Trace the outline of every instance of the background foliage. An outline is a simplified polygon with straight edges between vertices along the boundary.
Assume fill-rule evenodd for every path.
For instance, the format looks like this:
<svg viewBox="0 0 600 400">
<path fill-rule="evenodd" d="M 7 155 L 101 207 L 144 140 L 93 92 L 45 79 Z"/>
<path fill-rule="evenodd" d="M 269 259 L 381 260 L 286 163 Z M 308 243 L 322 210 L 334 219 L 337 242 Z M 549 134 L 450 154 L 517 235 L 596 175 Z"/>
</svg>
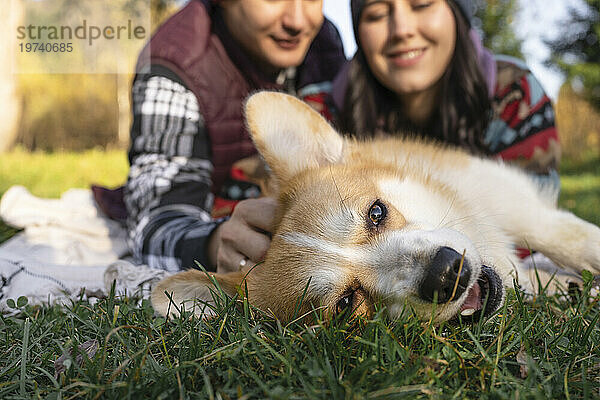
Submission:
<svg viewBox="0 0 600 400">
<path fill-rule="evenodd" d="M 79 151 L 99 146 L 104 148 L 116 145 L 119 141 L 117 136 L 119 116 L 119 109 L 117 99 L 117 75 L 97 74 L 92 75 L 84 74 L 53 75 L 39 74 L 20 75 L 19 87 L 22 98 L 22 121 L 17 137 L 17 144 L 29 150 L 74 150 Z"/>
<path fill-rule="evenodd" d="M 523 59 L 522 48 L 523 39 L 517 36 L 515 33 L 513 24 L 519 9 L 517 0 L 475 0 L 476 12 L 474 22 L 474 26 L 482 32 L 485 47 L 492 50 L 496 54 L 504 54 Z"/>
<path fill-rule="evenodd" d="M 28 150 L 74 150 L 79 151 L 96 147 L 107 148 L 126 148 L 130 119 L 129 96 L 132 74 L 119 76 L 110 74 L 80 75 L 41 75 L 27 74 L 19 76 L 18 87 L 18 103 L 23 107 L 15 143 Z M 584 12 L 580 9 L 573 10 L 570 17 L 576 22 L 565 22 L 565 31 L 556 42 L 549 43 L 554 49 L 554 56 L 547 62 L 565 71 L 570 82 L 580 82 L 578 91 L 562 88 L 556 105 L 557 119 L 566 157 L 581 157 L 582 147 L 591 148 L 600 154 L 598 112 L 593 93 L 600 89 L 600 46 L 597 41 L 597 35 L 600 28 L 598 9 L 599 0 L 585 0 L 590 12 Z M 519 8 L 517 0 L 476 0 L 477 9 L 475 25 L 484 35 L 484 44 L 495 52 L 522 57 L 522 39 L 515 34 L 514 24 Z M 156 27 L 182 3 L 176 0 L 151 0 L 152 12 L 152 26 Z M 77 6 L 78 1 L 64 0 L 65 9 Z M 132 4 L 144 0 L 129 0 Z"/>
<path fill-rule="evenodd" d="M 42 150 L 46 151 L 65 150 L 79 151 L 96 147 L 109 148 L 123 148 L 127 146 L 128 136 L 131 114 L 129 96 L 133 76 L 133 66 L 131 74 L 17 74 L 17 88 L 13 100 L 21 109 L 19 122 L 14 142 L 1 148 L 17 145 L 29 150 Z M 177 0 L 151 0 L 151 25 L 153 30 L 176 9 Z M 60 3 L 58 9 L 67 16 L 72 9 L 86 6 L 80 0 L 53 0 Z M 148 0 L 126 0 L 120 11 L 125 13 L 132 12 L 148 4 Z M 128 14 L 123 17 L 115 16 L 115 20 L 127 19 Z M 42 53 L 37 61 L 44 62 Z"/>
<path fill-rule="evenodd" d="M 582 7 L 571 7 L 568 20 L 564 22 L 555 40 L 549 40 L 545 43 L 552 49 L 552 55 L 547 63 L 563 71 L 566 75 L 568 82 L 572 83 L 582 95 L 596 110 L 600 112 L 600 0 L 581 0 Z"/>
</svg>

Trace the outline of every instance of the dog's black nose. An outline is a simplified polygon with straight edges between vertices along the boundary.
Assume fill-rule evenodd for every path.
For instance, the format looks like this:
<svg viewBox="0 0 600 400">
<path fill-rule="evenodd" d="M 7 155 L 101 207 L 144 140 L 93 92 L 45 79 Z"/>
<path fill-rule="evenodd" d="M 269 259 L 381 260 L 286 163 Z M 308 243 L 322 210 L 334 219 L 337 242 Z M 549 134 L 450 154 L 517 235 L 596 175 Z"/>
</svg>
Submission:
<svg viewBox="0 0 600 400">
<path fill-rule="evenodd" d="M 419 294 L 422 299 L 428 301 L 433 302 L 436 291 L 438 304 L 448 302 L 450 299 L 455 300 L 463 294 L 467 288 L 470 279 L 471 269 L 465 258 L 461 267 L 462 256 L 452 248 L 446 247 L 441 247 L 434 257 L 429 267 L 425 277 L 420 287 Z M 453 297 L 452 295 L 456 285 L 456 290 Z"/>
</svg>

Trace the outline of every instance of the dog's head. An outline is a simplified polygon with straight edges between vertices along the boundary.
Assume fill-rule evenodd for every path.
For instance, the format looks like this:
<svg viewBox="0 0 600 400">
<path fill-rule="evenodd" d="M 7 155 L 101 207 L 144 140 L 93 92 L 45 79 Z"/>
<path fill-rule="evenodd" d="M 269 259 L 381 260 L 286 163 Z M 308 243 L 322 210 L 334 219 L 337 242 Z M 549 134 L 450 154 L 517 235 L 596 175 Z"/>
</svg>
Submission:
<svg viewBox="0 0 600 400">
<path fill-rule="evenodd" d="M 244 278 L 251 303 L 285 320 L 292 317 L 299 299 L 304 299 L 300 312 L 322 305 L 332 313 L 351 311 L 368 315 L 377 303 L 385 305 L 392 316 L 400 314 L 405 306 L 411 306 L 422 318 L 443 321 L 460 314 L 476 319 L 482 311 L 491 314 L 502 303 L 503 293 L 501 280 L 480 250 L 486 247 L 477 241 L 478 232 L 464 216 L 473 213 L 451 189 L 426 172 L 410 170 L 394 157 L 393 141 L 361 143 L 344 139 L 317 113 L 301 101 L 281 93 L 263 92 L 252 96 L 246 103 L 247 124 L 257 148 L 271 169 L 279 192 L 279 208 L 270 249 L 264 262 L 249 271 L 212 275 L 228 294 L 234 294 Z M 152 299 L 155 308 L 164 315 L 168 308 L 168 299 L 164 292 L 172 293 L 175 302 L 195 299 L 211 301 L 209 277 L 198 271 L 188 271 L 166 279 L 156 287 Z M 444 221 L 453 221 L 451 229 Z M 482 308 L 487 297 L 487 307 Z"/>
</svg>

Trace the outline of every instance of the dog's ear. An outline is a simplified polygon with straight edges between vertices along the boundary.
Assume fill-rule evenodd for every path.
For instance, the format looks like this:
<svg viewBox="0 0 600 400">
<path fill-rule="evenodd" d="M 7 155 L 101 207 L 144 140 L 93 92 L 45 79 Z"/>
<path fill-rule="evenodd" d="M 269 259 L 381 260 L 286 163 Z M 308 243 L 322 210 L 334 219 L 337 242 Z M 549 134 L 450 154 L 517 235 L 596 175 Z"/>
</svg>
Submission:
<svg viewBox="0 0 600 400">
<path fill-rule="evenodd" d="M 279 181 L 284 181 L 304 170 L 337 162 L 341 159 L 343 150 L 343 139 L 328 123 L 323 117 L 308 105 L 295 97 L 281 93 L 264 91 L 254 94 L 246 101 L 245 112 L 248 127 L 257 148 Z"/>
<path fill-rule="evenodd" d="M 237 292 L 244 278 L 244 274 L 241 271 L 223 274 L 210 274 L 197 270 L 188 270 L 168 277 L 162 280 L 153 288 L 151 296 L 151 301 L 155 311 L 164 316 L 168 314 L 177 316 L 182 307 L 187 311 L 193 311 L 197 316 L 208 317 L 215 315 L 210 305 L 214 304 L 214 297 L 219 295 L 219 287 L 228 296 L 233 297 Z M 211 280 L 212 275 L 218 286 Z"/>
</svg>

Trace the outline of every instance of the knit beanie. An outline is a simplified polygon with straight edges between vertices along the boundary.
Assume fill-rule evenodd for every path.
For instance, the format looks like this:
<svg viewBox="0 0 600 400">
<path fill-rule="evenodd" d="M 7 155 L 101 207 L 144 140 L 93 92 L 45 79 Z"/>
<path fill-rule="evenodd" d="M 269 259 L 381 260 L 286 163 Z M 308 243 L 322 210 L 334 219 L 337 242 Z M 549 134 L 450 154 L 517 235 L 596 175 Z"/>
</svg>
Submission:
<svg viewBox="0 0 600 400">
<path fill-rule="evenodd" d="M 356 41 L 358 42 L 358 25 L 366 0 L 351 0 L 351 10 L 354 33 Z M 454 1 L 461 11 L 466 20 L 470 26 L 473 15 L 474 17 L 475 8 L 472 0 L 449 0 Z"/>
</svg>

